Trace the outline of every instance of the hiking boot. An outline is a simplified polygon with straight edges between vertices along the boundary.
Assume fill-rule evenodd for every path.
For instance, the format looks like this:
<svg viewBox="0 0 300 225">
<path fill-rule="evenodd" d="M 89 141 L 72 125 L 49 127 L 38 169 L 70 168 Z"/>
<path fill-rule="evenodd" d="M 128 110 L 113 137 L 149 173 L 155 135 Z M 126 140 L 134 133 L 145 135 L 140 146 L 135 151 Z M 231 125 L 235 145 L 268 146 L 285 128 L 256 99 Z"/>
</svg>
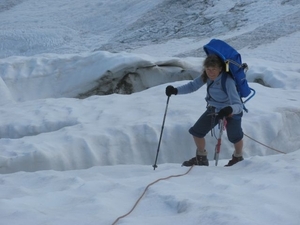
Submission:
<svg viewBox="0 0 300 225">
<path fill-rule="evenodd" d="M 196 155 L 198 156 L 194 157 L 191 159 L 187 161 L 184 161 L 182 165 L 183 166 L 190 167 L 194 165 L 203 166 L 208 166 L 209 164 L 207 157 L 208 156 L 204 156 Z"/>
<path fill-rule="evenodd" d="M 232 159 L 229 161 L 227 165 L 224 166 L 227 167 L 228 167 L 233 165 L 239 162 L 244 160 L 245 159 L 241 156 L 239 157 L 235 157 L 234 155 L 232 155 Z"/>
</svg>

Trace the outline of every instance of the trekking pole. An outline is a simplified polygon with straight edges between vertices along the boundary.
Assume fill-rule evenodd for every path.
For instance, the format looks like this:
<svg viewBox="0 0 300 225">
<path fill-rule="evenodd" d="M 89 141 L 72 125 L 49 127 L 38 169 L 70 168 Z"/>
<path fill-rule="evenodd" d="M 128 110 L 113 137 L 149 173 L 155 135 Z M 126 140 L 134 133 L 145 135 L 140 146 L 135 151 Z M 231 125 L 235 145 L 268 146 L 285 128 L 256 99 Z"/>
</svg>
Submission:
<svg viewBox="0 0 300 225">
<path fill-rule="evenodd" d="M 161 130 L 159 141 L 156 155 L 155 162 L 153 166 L 154 170 L 157 168 L 157 163 L 156 165 L 157 161 L 160 148 L 161 141 L 164 127 L 166 116 L 169 102 L 170 96 L 168 96 L 165 110 L 164 114 L 163 121 L 162 125 Z"/>
<path fill-rule="evenodd" d="M 215 166 L 217 166 L 219 158 L 220 149 L 221 145 L 221 139 L 223 132 L 226 128 L 226 119 L 224 116 L 222 120 L 221 118 L 219 121 L 219 128 L 220 130 L 219 135 L 215 149 L 215 153 L 214 158 L 215 162 Z"/>
</svg>

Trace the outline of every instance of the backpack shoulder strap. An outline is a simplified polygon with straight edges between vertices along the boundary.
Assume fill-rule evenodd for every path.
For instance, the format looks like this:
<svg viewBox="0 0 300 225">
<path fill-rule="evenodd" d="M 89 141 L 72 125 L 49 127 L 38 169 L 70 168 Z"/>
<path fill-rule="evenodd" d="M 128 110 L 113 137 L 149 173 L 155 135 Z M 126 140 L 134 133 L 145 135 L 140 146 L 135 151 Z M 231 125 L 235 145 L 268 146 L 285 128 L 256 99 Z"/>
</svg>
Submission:
<svg viewBox="0 0 300 225">
<path fill-rule="evenodd" d="M 225 73 L 223 73 L 221 79 L 221 84 L 222 88 L 226 95 L 228 95 L 226 85 L 226 81 L 228 76 L 231 76 L 229 74 Z"/>
</svg>

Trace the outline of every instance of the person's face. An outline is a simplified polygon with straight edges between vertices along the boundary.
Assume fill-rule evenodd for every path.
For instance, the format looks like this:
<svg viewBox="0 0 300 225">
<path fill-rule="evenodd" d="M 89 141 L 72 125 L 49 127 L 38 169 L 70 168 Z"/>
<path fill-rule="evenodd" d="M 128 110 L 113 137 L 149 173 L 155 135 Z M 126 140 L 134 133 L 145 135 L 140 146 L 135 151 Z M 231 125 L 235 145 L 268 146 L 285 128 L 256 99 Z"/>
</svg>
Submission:
<svg viewBox="0 0 300 225">
<path fill-rule="evenodd" d="M 217 67 L 206 67 L 205 69 L 206 73 L 210 80 L 215 80 L 220 74 L 222 70 L 222 68 L 215 66 Z"/>
</svg>

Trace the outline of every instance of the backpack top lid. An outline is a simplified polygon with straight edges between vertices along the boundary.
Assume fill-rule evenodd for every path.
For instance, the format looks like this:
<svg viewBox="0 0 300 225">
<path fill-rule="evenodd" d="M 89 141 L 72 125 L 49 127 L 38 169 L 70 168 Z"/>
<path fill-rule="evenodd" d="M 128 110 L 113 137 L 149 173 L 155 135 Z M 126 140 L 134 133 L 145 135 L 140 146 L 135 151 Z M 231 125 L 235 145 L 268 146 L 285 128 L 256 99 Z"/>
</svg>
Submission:
<svg viewBox="0 0 300 225">
<path fill-rule="evenodd" d="M 212 39 L 209 43 L 203 46 L 203 48 L 207 55 L 209 55 L 213 54 L 218 55 L 221 59 L 225 61 L 228 60 L 234 61 L 239 64 L 242 64 L 241 56 L 235 49 L 225 42 L 221 40 L 217 39 Z"/>
</svg>

